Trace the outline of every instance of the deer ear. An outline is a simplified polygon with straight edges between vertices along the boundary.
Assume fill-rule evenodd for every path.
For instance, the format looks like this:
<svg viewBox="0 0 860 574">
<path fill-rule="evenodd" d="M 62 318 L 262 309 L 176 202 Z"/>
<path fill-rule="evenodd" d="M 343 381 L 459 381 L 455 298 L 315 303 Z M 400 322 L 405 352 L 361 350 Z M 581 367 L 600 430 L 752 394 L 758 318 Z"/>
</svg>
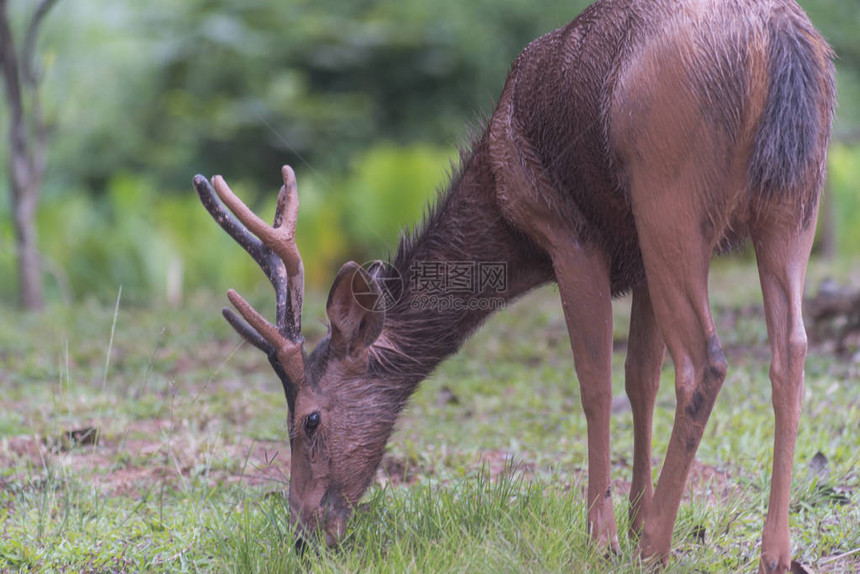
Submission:
<svg viewBox="0 0 860 574">
<path fill-rule="evenodd" d="M 336 354 L 342 356 L 356 356 L 371 346 L 381 333 L 385 316 L 384 311 L 378 306 L 382 290 L 367 271 L 354 262 L 348 262 L 342 266 L 333 283 L 327 302 L 327 315 L 331 324 L 331 345 Z"/>
</svg>

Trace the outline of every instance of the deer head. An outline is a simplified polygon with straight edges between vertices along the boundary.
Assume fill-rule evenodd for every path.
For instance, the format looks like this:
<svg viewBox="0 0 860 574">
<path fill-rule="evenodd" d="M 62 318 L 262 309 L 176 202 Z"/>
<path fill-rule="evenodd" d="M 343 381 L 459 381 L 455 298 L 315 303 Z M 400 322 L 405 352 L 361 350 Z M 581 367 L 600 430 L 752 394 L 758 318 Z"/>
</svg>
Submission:
<svg viewBox="0 0 860 574">
<path fill-rule="evenodd" d="M 303 289 L 303 264 L 294 238 L 299 207 L 294 171 L 286 165 L 282 169 L 284 185 L 280 190 L 273 225 L 268 225 L 256 215 L 231 191 L 222 177 L 216 175 L 211 183 L 198 174 L 193 183 L 203 204 L 218 224 L 257 261 L 275 289 L 276 323 L 272 325 L 233 289 L 226 295 L 239 314 L 225 307 L 222 315 L 245 340 L 264 352 L 282 383 L 287 402 L 290 445 L 292 450 L 289 501 L 292 522 L 299 537 L 324 532 L 328 544 L 334 546 L 343 533 L 350 511 L 372 480 L 398 413 L 388 387 L 375 381 L 368 368 L 370 348 L 382 331 L 385 313 L 374 311 L 374 298 L 381 293 L 372 269 L 370 273 L 352 261 L 344 265 L 335 278 L 326 304 L 330 326 L 327 334 L 310 354 L 305 353 L 301 328 Z"/>
</svg>

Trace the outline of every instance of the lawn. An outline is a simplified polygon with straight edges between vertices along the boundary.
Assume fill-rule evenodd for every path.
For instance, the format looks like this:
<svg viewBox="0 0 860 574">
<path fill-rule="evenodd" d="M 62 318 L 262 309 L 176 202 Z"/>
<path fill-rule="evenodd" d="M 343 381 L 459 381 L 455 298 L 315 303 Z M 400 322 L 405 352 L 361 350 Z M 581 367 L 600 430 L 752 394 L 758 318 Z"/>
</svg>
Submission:
<svg viewBox="0 0 860 574">
<path fill-rule="evenodd" d="M 586 428 L 556 289 L 546 287 L 499 314 L 422 385 L 398 425 L 374 484 L 340 547 L 295 553 L 285 497 L 290 472 L 285 403 L 280 386 L 260 353 L 241 342 L 220 317 L 221 295 L 195 295 L 181 308 L 152 309 L 91 302 L 70 308 L 56 306 L 35 317 L 0 307 L 0 571 L 131 572 L 135 571 L 508 572 L 640 572 L 634 542 L 626 537 L 627 494 L 632 456 L 632 420 L 622 387 L 628 301 L 617 302 L 612 462 L 622 553 L 608 557 L 588 546 L 585 524 Z M 756 567 L 769 483 L 772 422 L 766 337 L 754 269 L 741 261 L 718 263 L 712 274 L 712 304 L 731 368 L 704 436 L 675 528 L 669 572 L 753 572 Z M 813 343 L 807 363 L 806 390 L 794 475 L 791 522 L 795 558 L 810 572 L 860 572 L 860 351 L 836 356 L 827 341 Z M 674 408 L 671 361 L 666 360 L 654 424 L 655 479 L 668 441 Z M 841 282 L 860 287 L 860 265 L 814 264 L 808 283 L 812 295 L 823 277 L 835 273 Z M 311 342 L 323 334 L 323 293 L 310 293 L 304 314 L 306 335 Z M 263 286 L 253 301 L 261 310 L 273 306 Z"/>
</svg>

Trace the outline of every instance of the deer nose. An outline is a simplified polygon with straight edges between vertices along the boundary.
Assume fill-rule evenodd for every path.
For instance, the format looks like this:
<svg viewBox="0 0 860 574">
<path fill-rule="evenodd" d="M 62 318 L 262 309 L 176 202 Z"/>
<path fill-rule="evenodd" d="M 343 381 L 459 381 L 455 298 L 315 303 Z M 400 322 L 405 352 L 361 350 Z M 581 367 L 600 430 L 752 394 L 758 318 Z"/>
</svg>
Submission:
<svg viewBox="0 0 860 574">
<path fill-rule="evenodd" d="M 332 547 L 337 545 L 345 533 L 347 520 L 350 514 L 350 510 L 344 499 L 338 496 L 332 496 L 329 492 L 323 499 L 322 504 L 324 509 L 322 518 L 327 546 Z"/>
<path fill-rule="evenodd" d="M 326 544 L 330 547 L 336 546 L 345 533 L 346 527 L 346 516 L 342 514 L 338 514 L 334 515 L 329 515 L 325 527 Z"/>
<path fill-rule="evenodd" d="M 318 527 L 318 516 L 314 513 L 303 512 L 302 507 L 292 501 L 290 503 L 290 520 L 294 534 L 296 552 L 301 555 L 308 546 L 308 540 L 313 540 L 313 536 Z"/>
<path fill-rule="evenodd" d="M 336 535 L 331 532 L 327 530 L 325 534 L 326 542 L 327 546 L 330 548 L 337 546 L 339 540 Z"/>
</svg>

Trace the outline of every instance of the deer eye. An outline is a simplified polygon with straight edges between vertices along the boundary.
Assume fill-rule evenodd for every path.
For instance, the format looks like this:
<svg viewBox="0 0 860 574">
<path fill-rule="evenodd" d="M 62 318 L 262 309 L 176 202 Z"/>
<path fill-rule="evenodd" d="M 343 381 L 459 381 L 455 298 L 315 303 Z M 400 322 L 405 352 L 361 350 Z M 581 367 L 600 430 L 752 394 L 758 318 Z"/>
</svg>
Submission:
<svg viewBox="0 0 860 574">
<path fill-rule="evenodd" d="M 319 426 L 321 418 L 319 412 L 314 412 L 306 417 L 304 426 L 306 434 L 310 436 L 317 427 Z"/>
</svg>

